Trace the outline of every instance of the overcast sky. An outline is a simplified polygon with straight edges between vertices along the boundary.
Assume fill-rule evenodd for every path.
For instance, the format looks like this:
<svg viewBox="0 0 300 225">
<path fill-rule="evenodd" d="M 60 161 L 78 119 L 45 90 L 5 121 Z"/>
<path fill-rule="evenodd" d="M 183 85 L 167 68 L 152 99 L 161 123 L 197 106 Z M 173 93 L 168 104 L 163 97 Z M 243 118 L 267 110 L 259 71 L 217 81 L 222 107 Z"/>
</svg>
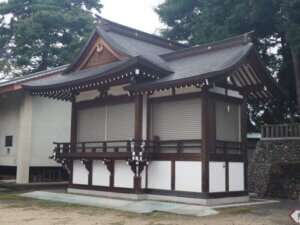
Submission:
<svg viewBox="0 0 300 225">
<path fill-rule="evenodd" d="M 102 11 L 101 16 L 105 18 L 124 25 L 137 29 L 150 33 L 157 33 L 158 29 L 163 27 L 163 24 L 161 24 L 157 15 L 154 11 L 154 9 L 158 4 L 163 2 L 165 0 L 101 0 L 101 4 L 103 4 L 103 8 Z"/>
</svg>

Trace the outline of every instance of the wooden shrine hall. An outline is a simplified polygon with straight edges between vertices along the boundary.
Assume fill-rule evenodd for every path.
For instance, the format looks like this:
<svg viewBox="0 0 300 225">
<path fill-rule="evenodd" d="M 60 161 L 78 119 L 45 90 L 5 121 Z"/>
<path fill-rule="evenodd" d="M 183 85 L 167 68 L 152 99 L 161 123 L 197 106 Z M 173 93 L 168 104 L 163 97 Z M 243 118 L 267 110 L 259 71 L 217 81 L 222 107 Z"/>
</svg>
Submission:
<svg viewBox="0 0 300 225">
<path fill-rule="evenodd" d="M 71 138 L 69 143 L 55 143 L 53 158 L 70 173 L 69 192 L 122 198 L 162 200 L 208 205 L 248 201 L 247 180 L 247 159 L 246 144 L 247 122 L 246 105 L 248 101 L 281 97 L 285 92 L 277 84 L 263 64 L 251 40 L 249 33 L 228 39 L 198 46 L 189 46 L 136 30 L 101 18 L 78 56 L 61 75 L 27 83 L 22 87 L 34 95 L 72 102 L 71 131 Z"/>
</svg>

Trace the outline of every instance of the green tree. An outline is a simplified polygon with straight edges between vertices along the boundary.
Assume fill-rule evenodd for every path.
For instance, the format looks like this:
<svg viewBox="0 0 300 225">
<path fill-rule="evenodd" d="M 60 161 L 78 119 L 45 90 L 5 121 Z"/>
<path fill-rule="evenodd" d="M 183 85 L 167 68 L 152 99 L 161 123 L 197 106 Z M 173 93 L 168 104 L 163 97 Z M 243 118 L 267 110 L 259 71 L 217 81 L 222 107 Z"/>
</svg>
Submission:
<svg viewBox="0 0 300 225">
<path fill-rule="evenodd" d="M 294 116 L 297 109 L 296 105 L 300 106 L 300 4 L 300 0 L 196 0 L 167 0 L 156 8 L 156 10 L 162 22 L 166 24 L 167 28 L 162 31 L 163 36 L 179 41 L 185 41 L 193 45 L 205 43 L 230 37 L 254 30 L 254 42 L 259 50 L 264 61 L 280 84 L 287 88 L 290 92 L 288 99 L 277 101 L 259 102 L 252 105 L 249 109 L 252 119 L 258 124 L 269 122 L 267 123 L 281 122 Z"/>
<path fill-rule="evenodd" d="M 12 66 L 15 71 L 26 73 L 39 71 L 64 64 L 69 63 L 80 48 L 84 41 L 83 41 L 91 31 L 96 20 L 94 14 L 99 14 L 102 7 L 99 0 L 9 0 L 0 4 L 0 66 L 8 68 L 8 64 Z"/>
</svg>

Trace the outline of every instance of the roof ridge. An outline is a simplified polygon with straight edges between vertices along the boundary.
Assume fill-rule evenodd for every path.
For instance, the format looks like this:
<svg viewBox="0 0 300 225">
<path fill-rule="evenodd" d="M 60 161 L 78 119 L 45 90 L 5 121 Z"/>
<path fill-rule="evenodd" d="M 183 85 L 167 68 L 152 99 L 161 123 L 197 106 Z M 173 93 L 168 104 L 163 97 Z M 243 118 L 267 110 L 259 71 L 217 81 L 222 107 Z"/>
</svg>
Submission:
<svg viewBox="0 0 300 225">
<path fill-rule="evenodd" d="M 160 57 L 167 61 L 175 59 L 193 55 L 204 53 L 208 52 L 222 49 L 248 43 L 252 41 L 251 38 L 251 34 L 255 31 L 250 31 L 250 32 L 240 35 L 225 39 L 200 45 L 192 46 L 193 47 L 183 49 L 169 53 L 164 54 L 160 55 Z"/>
<path fill-rule="evenodd" d="M 99 18 L 99 22 L 96 26 L 102 26 L 107 31 L 111 30 L 118 33 L 144 41 L 150 42 L 173 50 L 176 50 L 189 47 L 191 46 L 184 44 L 164 38 L 157 35 L 138 30 L 134 28 L 114 22 L 99 16 L 96 16 Z"/>
</svg>

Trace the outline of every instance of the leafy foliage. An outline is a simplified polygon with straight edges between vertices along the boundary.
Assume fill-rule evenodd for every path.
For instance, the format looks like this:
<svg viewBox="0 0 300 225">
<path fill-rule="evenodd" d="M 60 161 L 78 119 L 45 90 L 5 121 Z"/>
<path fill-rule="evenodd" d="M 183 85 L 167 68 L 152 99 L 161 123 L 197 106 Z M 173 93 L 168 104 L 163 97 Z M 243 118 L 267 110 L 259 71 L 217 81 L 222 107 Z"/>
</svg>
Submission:
<svg viewBox="0 0 300 225">
<path fill-rule="evenodd" d="M 84 42 L 84 40 L 91 31 L 95 20 L 94 13 L 99 13 L 102 7 L 99 0 L 9 0 L 0 4 L 0 61 L 0 65 L 9 64 L 16 70 L 26 73 L 40 71 L 49 68 L 69 63 Z"/>
<path fill-rule="evenodd" d="M 253 121 L 258 125 L 265 123 L 278 123 L 293 119 L 297 109 L 297 91 L 299 92 L 298 97 L 298 102 L 300 102 L 300 71 L 297 71 L 294 62 L 300 61 L 300 0 L 197 0 L 167 0 L 155 9 L 162 21 L 168 27 L 162 31 L 163 36 L 174 40 L 187 42 L 193 45 L 215 41 L 241 34 L 254 30 L 254 42 L 258 49 L 262 58 L 278 82 L 290 92 L 289 98 L 278 101 L 259 102 L 252 104 L 249 108 L 249 112 Z"/>
</svg>

